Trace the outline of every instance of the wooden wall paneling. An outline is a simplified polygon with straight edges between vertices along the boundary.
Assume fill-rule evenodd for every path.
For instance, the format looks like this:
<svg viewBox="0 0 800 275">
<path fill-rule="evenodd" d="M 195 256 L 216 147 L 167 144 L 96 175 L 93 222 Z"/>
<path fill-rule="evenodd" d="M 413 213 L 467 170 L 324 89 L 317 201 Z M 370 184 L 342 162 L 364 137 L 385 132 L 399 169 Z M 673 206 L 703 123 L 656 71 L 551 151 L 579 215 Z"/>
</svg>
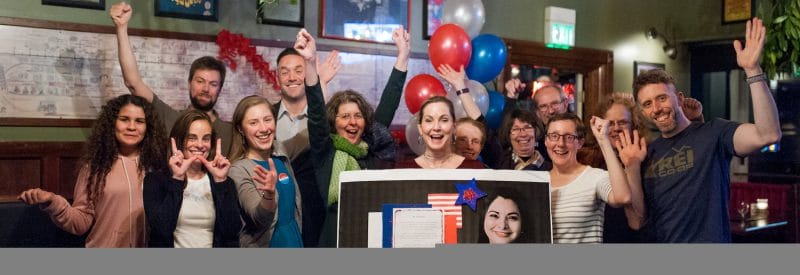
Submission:
<svg viewBox="0 0 800 275">
<path fill-rule="evenodd" d="M 17 201 L 16 197 L 20 192 L 32 188 L 41 188 L 71 199 L 80 159 L 83 152 L 84 142 L 0 142 L 0 202 L 12 202 Z"/>
<path fill-rule="evenodd" d="M 539 65 L 557 68 L 561 71 L 571 71 L 580 73 L 584 75 L 584 102 L 583 119 L 586 121 L 602 99 L 613 92 L 613 52 L 608 50 L 575 47 L 567 50 L 547 48 L 544 43 L 504 38 L 508 51 L 508 58 L 502 79 L 506 80 L 510 78 L 510 64 L 516 64 Z"/>
</svg>

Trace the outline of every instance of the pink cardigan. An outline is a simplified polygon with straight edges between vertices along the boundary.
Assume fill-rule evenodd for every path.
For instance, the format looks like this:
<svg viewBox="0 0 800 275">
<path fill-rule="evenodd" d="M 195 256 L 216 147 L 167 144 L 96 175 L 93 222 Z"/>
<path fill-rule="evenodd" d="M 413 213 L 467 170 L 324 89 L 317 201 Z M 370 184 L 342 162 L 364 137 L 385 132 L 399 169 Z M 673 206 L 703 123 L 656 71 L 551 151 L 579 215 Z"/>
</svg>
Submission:
<svg viewBox="0 0 800 275">
<path fill-rule="evenodd" d="M 144 174 L 138 172 L 136 159 L 118 157 L 114 162 L 106 178 L 106 184 L 102 194 L 94 205 L 88 203 L 88 166 L 84 166 L 79 173 L 74 192 L 74 201 L 71 206 L 64 197 L 56 195 L 51 204 L 43 209 L 57 226 L 66 231 L 76 235 L 81 235 L 90 230 L 85 245 L 87 247 L 144 247 L 146 243 L 145 222 L 142 193 Z M 127 178 L 123 164 L 123 160 L 127 169 Z"/>
</svg>

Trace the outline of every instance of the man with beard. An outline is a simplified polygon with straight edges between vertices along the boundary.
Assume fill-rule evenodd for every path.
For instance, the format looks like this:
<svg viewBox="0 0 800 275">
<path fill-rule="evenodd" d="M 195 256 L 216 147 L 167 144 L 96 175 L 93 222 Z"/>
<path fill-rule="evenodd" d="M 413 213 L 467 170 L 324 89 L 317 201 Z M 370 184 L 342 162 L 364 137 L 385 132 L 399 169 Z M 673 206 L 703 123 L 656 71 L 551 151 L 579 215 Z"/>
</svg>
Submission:
<svg viewBox="0 0 800 275">
<path fill-rule="evenodd" d="M 209 115 L 213 122 L 212 128 L 217 132 L 222 141 L 222 154 L 227 155 L 230 148 L 233 127 L 231 123 L 220 120 L 217 114 L 213 109 L 224 81 L 226 71 L 225 66 L 221 61 L 209 56 L 205 56 L 195 60 L 191 66 L 188 79 L 191 108 L 202 111 Z M 129 39 L 127 25 L 132 15 L 132 7 L 123 1 L 112 6 L 109 13 L 116 27 L 116 31 L 120 63 L 125 84 L 133 95 L 142 97 L 152 103 L 159 116 L 163 120 L 165 129 L 170 129 L 179 116 L 179 112 L 168 105 L 155 95 L 151 88 L 142 80 Z"/>
<path fill-rule="evenodd" d="M 704 123 L 690 121 L 682 111 L 672 76 L 661 70 L 648 71 L 636 77 L 633 86 L 636 100 L 645 118 L 653 122 L 662 134 L 648 146 L 646 154 L 628 155 L 624 150 L 619 153 L 622 160 L 629 158 L 628 172 L 641 175 L 646 213 L 642 213 L 637 217 L 628 216 L 633 228 L 644 225 L 650 242 L 731 242 L 728 211 L 728 203 L 730 190 L 729 165 L 733 155 L 744 156 L 767 145 L 779 142 L 781 133 L 776 105 L 767 83 L 767 79 L 759 63 L 767 31 L 757 17 L 747 22 L 744 48 L 739 40 L 734 42 L 738 65 L 745 71 L 752 98 L 755 123 L 741 123 L 718 119 L 713 119 Z M 628 140 L 622 140 L 624 148 Z"/>
</svg>

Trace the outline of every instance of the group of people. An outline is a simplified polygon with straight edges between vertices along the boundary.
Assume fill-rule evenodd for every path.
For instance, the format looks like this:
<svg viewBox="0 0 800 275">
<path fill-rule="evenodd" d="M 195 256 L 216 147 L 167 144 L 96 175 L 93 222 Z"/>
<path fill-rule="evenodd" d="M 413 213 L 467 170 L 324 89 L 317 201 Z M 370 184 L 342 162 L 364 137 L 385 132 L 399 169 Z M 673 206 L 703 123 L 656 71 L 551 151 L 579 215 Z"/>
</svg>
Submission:
<svg viewBox="0 0 800 275">
<path fill-rule="evenodd" d="M 565 94 L 556 86 L 546 86 L 534 92 L 535 112 L 516 107 L 517 97 L 524 84 L 517 79 L 506 82 L 506 114 L 499 131 L 489 130 L 467 87 L 465 70 L 444 65 L 436 69 L 442 78 L 455 88 L 468 117 L 456 120 L 453 102 L 442 96 L 426 99 L 417 115 L 420 138 L 426 149 L 420 157 L 396 163 L 396 145 L 388 129 L 398 107 L 406 78 L 410 51 L 410 36 L 403 28 L 392 32 L 398 56 L 376 109 L 358 91 L 346 90 L 328 96 L 327 85 L 341 67 L 336 51 L 319 61 L 315 38 L 304 29 L 298 32 L 294 47 L 285 49 L 277 58 L 281 101 L 274 104 L 257 95 L 245 97 L 237 104 L 231 122 L 222 121 L 213 109 L 225 80 L 225 65 L 211 56 L 199 58 L 191 65 L 188 81 L 191 106 L 180 112 L 165 104 L 141 78 L 126 30 L 133 9 L 122 1 L 109 10 L 116 28 L 120 62 L 125 82 L 131 93 L 110 100 L 102 109 L 92 131 L 71 204 L 63 197 L 41 189 L 26 190 L 18 198 L 29 205 L 39 205 L 59 227 L 78 236 L 88 232 L 86 247 L 335 247 L 340 172 L 353 170 L 404 168 L 441 169 L 507 169 L 548 171 L 550 176 L 553 242 L 560 243 L 602 243 L 605 204 L 623 208 L 631 229 L 646 228 L 652 242 L 730 242 L 727 219 L 728 163 L 733 155 L 743 155 L 780 139 L 776 107 L 759 66 L 765 31 L 759 19 L 747 23 L 746 48 L 736 41 L 737 61 L 747 74 L 754 104 L 756 124 L 743 124 L 717 119 L 707 122 L 690 122 L 686 113 L 697 114 L 698 105 L 675 90 L 673 79 L 665 71 L 649 71 L 634 80 L 634 100 L 615 94 L 587 125 L 568 109 Z M 515 192 L 498 192 L 484 199 L 480 241 L 493 243 L 524 242 L 525 204 Z M 637 131 L 640 116 L 655 124 L 661 136 L 650 143 Z M 587 150 L 583 144 L 597 144 Z"/>
</svg>

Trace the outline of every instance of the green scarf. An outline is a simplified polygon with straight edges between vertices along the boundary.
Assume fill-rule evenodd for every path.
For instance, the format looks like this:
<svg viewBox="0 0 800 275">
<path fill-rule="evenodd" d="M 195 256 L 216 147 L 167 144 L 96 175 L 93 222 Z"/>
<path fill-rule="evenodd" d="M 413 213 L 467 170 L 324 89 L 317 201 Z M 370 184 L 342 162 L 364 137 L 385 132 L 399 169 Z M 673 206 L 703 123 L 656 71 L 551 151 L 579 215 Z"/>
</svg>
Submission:
<svg viewBox="0 0 800 275">
<path fill-rule="evenodd" d="M 336 134 L 330 134 L 336 151 L 333 161 L 329 186 L 328 199 L 328 207 L 338 202 L 339 188 L 339 174 L 343 171 L 361 170 L 357 160 L 366 156 L 368 151 L 368 144 L 362 140 L 357 144 L 352 144 L 344 138 Z"/>
</svg>

